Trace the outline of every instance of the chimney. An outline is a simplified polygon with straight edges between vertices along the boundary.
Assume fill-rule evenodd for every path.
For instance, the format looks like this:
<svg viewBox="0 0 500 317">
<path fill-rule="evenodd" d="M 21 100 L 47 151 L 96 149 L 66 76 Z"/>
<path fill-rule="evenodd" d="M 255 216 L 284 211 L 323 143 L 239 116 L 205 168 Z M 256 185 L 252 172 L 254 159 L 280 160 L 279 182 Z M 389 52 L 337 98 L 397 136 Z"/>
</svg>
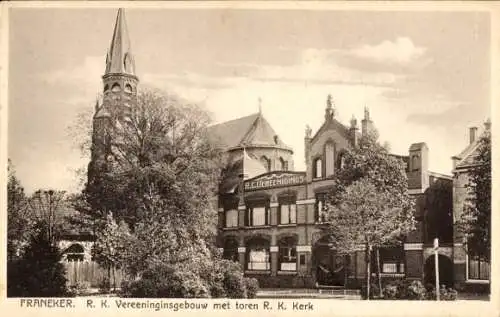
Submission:
<svg viewBox="0 0 500 317">
<path fill-rule="evenodd" d="M 475 127 L 470 127 L 469 130 L 470 144 L 474 143 L 476 139 L 477 129 L 479 128 Z"/>
<path fill-rule="evenodd" d="M 354 148 L 358 146 L 358 135 L 357 131 L 358 131 L 357 121 L 355 117 L 353 116 L 350 122 L 350 129 L 349 129 L 351 140 Z"/>
<path fill-rule="evenodd" d="M 304 150 L 305 160 L 306 166 L 308 166 L 310 162 L 310 151 L 312 135 L 312 131 L 308 124 L 306 125 L 304 141 Z"/>
<path fill-rule="evenodd" d="M 485 128 L 485 130 L 490 130 L 491 126 L 491 120 L 489 119 L 487 119 L 484 124 Z"/>
<path fill-rule="evenodd" d="M 369 108 L 365 107 L 364 112 L 364 117 L 362 121 L 362 127 L 361 132 L 362 130 L 362 136 L 366 136 L 372 131 L 373 123 L 370 118 Z"/>
</svg>

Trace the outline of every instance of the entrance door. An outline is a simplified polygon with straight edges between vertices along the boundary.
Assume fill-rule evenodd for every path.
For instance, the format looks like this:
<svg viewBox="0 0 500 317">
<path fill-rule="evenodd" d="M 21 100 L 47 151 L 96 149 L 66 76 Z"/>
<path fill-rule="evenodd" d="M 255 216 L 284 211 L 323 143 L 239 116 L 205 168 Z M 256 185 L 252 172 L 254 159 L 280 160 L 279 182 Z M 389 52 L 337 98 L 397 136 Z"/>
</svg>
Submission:
<svg viewBox="0 0 500 317">
<path fill-rule="evenodd" d="M 321 286 L 343 286 L 345 281 L 344 257 L 336 255 L 336 251 L 331 249 L 329 245 L 317 244 L 314 249 L 312 254 L 313 258 L 313 266 L 315 270 L 316 280 L 317 284 Z"/>
</svg>

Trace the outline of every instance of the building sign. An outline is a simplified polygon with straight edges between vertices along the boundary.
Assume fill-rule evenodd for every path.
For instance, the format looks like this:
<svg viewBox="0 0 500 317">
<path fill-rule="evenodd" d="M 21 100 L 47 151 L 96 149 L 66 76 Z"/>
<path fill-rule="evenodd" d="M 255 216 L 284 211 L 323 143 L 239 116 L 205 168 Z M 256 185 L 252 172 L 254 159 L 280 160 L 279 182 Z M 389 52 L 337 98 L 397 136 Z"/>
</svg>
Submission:
<svg viewBox="0 0 500 317">
<path fill-rule="evenodd" d="M 244 185 L 245 191 L 249 191 L 262 189 L 269 188 L 291 186 L 303 184 L 307 181 L 306 180 L 305 173 L 279 172 L 272 172 L 274 173 L 265 174 L 246 181 Z"/>
</svg>

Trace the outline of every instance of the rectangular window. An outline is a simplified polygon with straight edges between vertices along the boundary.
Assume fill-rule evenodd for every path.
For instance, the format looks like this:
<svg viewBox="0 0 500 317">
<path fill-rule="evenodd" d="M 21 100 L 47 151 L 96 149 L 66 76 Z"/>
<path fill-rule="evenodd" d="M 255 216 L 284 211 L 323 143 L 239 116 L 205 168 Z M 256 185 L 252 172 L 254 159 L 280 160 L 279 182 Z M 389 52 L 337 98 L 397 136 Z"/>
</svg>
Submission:
<svg viewBox="0 0 500 317">
<path fill-rule="evenodd" d="M 294 271 L 297 269 L 296 266 L 296 260 L 297 260 L 295 247 L 280 247 L 280 270 L 283 271 Z"/>
<path fill-rule="evenodd" d="M 305 256 L 303 253 L 301 256 L 300 254 L 299 261 L 300 265 L 305 265 Z"/>
<path fill-rule="evenodd" d="M 380 267 L 382 273 L 401 274 L 405 272 L 404 256 L 404 252 L 402 247 L 388 247 L 386 248 L 380 248 L 379 252 L 380 258 Z M 373 264 L 372 268 L 376 271 L 376 254 L 374 251 L 372 254 Z"/>
<path fill-rule="evenodd" d="M 280 204 L 280 224 L 292 224 L 296 223 L 296 204 L 294 203 L 282 203 L 284 204 Z"/>
<path fill-rule="evenodd" d="M 254 249 L 249 251 L 249 256 L 248 269 L 251 270 L 270 270 L 270 262 L 269 251 L 266 249 Z"/>
<path fill-rule="evenodd" d="M 479 257 L 469 256 L 468 267 L 468 279 L 479 280 L 489 280 L 490 278 L 490 263 L 484 260 L 485 259 L 480 259 Z"/>
<path fill-rule="evenodd" d="M 253 226 L 257 226 L 266 225 L 266 208 L 264 207 L 255 207 L 253 208 L 252 219 L 252 224 Z"/>
<path fill-rule="evenodd" d="M 270 223 L 270 216 L 269 207 L 266 205 L 262 205 L 258 206 L 248 207 L 246 211 L 245 224 L 247 226 L 260 226 L 269 225 Z"/>
<path fill-rule="evenodd" d="M 322 193 L 316 195 L 315 212 L 315 216 L 316 222 L 326 222 L 326 203 L 325 205 L 326 199 L 326 194 Z"/>
<path fill-rule="evenodd" d="M 234 209 L 226 211 L 226 227 L 228 228 L 233 227 L 237 227 L 238 225 L 238 211 Z"/>
</svg>

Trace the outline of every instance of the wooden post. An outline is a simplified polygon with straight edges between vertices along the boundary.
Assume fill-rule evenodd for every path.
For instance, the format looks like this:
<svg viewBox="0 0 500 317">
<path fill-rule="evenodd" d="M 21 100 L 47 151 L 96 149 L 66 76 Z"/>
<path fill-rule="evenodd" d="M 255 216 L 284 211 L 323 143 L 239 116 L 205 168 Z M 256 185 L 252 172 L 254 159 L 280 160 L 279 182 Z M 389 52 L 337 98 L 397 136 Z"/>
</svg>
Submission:
<svg viewBox="0 0 500 317">
<path fill-rule="evenodd" d="M 439 301 L 440 301 L 440 295 L 439 270 L 439 266 L 438 253 L 439 243 L 438 238 L 435 238 L 434 241 L 434 245 L 435 265 L 435 278 L 436 296 L 436 300 Z"/>
</svg>

